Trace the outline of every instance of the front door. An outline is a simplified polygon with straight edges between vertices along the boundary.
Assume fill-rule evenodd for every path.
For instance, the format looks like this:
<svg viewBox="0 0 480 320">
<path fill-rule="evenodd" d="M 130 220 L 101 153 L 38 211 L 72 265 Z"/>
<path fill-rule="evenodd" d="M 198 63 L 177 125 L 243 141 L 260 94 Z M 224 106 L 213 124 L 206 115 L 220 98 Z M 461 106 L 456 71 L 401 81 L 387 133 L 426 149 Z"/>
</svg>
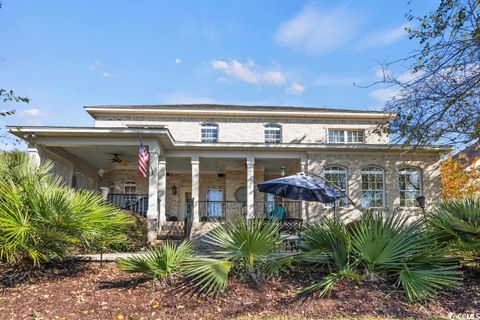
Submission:
<svg viewBox="0 0 480 320">
<path fill-rule="evenodd" d="M 219 218 L 223 216 L 223 209 L 222 211 L 223 203 L 223 190 L 219 189 L 208 189 L 207 192 L 207 216 L 210 217 L 214 217 Z"/>
</svg>

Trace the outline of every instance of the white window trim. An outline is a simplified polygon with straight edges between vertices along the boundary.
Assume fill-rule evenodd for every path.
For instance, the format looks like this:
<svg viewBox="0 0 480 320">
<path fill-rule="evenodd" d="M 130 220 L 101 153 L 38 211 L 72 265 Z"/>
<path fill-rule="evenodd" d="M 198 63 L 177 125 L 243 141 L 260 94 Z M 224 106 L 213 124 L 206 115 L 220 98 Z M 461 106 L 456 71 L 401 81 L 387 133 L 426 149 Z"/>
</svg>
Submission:
<svg viewBox="0 0 480 320">
<path fill-rule="evenodd" d="M 132 180 L 125 180 L 123 184 L 123 188 L 124 194 L 136 194 L 137 192 L 137 185 L 136 181 Z M 135 192 L 133 193 L 127 193 L 126 190 L 127 184 L 131 184 L 127 186 L 129 187 L 133 187 L 134 185 L 135 189 Z"/>
<path fill-rule="evenodd" d="M 344 191 L 347 196 L 348 196 L 349 192 L 349 183 L 348 172 L 348 168 L 340 165 L 329 165 L 325 167 L 324 166 L 323 172 L 324 176 L 326 173 L 326 169 L 332 168 L 333 167 L 337 167 L 345 169 L 342 171 L 338 170 L 327 172 L 330 173 L 340 173 L 345 174 L 345 189 Z M 349 204 L 348 199 L 347 200 L 347 204 L 343 206 L 337 206 L 337 208 L 348 208 Z M 324 204 L 324 207 L 327 208 L 332 208 L 333 206 L 333 202 L 331 207 L 329 204 Z"/>
<path fill-rule="evenodd" d="M 328 128 L 327 131 L 327 143 L 338 144 L 365 144 L 366 137 L 365 134 L 365 129 L 354 129 L 334 128 Z M 352 131 L 363 132 L 363 141 L 361 142 L 348 142 L 348 133 L 346 133 L 350 131 L 351 132 Z M 343 131 L 344 138 L 344 142 L 331 142 L 330 139 L 330 131 Z"/>
<path fill-rule="evenodd" d="M 217 123 L 211 122 L 203 122 L 205 123 L 200 123 L 199 133 L 200 137 L 200 142 L 203 143 L 218 143 L 219 141 L 219 126 Z M 213 141 L 203 141 L 203 137 L 202 130 L 205 125 L 205 127 L 208 126 L 215 127 L 217 132 L 217 137 L 216 141 L 212 142 Z"/>
<path fill-rule="evenodd" d="M 361 196 L 360 200 L 362 208 L 365 209 L 385 209 L 386 207 L 386 198 L 385 177 L 385 169 L 377 166 L 372 165 L 362 168 L 360 171 L 360 182 Z M 371 168 L 371 167 L 377 168 L 382 170 L 382 206 L 380 207 L 363 207 L 363 193 L 364 191 L 362 185 L 362 176 L 364 173 L 369 174 L 380 174 L 376 171 L 365 171 L 363 170 L 367 168 Z M 367 190 L 370 191 L 372 190 Z"/>
<path fill-rule="evenodd" d="M 399 182 L 400 175 L 402 170 L 408 169 L 412 169 L 416 170 L 419 174 L 419 183 L 420 185 L 419 196 L 423 196 L 423 171 L 420 169 L 416 167 L 410 166 L 406 166 L 399 168 L 397 171 L 397 182 Z M 400 193 L 402 190 L 401 191 L 398 183 L 398 195 L 399 207 L 407 209 L 412 208 L 419 208 L 419 206 L 418 205 L 412 206 L 401 206 L 401 202 Z M 404 190 L 402 191 L 406 191 L 408 190 Z"/>
<path fill-rule="evenodd" d="M 268 143 L 275 144 L 282 143 L 282 129 L 280 125 L 274 124 L 265 124 L 263 127 L 263 131 L 264 143 Z M 279 141 L 277 142 L 268 142 L 265 135 L 267 130 L 278 131 L 279 133 Z"/>
</svg>

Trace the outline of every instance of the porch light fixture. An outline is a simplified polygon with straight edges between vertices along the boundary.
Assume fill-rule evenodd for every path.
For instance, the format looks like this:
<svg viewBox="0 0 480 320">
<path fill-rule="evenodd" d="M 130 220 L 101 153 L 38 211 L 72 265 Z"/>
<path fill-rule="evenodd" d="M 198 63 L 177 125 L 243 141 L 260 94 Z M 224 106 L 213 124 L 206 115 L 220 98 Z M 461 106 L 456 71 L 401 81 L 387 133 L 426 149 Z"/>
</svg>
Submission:
<svg viewBox="0 0 480 320">
<path fill-rule="evenodd" d="M 426 219 L 425 206 L 425 196 L 420 196 L 416 197 L 416 200 L 419 206 L 422 210 L 424 218 L 425 219 Z"/>
<path fill-rule="evenodd" d="M 286 169 L 285 166 L 281 166 L 280 169 L 280 174 L 282 177 L 285 176 Z"/>
<path fill-rule="evenodd" d="M 173 196 L 174 195 L 176 195 L 178 191 L 177 185 L 176 187 L 175 183 L 171 188 Z"/>
</svg>

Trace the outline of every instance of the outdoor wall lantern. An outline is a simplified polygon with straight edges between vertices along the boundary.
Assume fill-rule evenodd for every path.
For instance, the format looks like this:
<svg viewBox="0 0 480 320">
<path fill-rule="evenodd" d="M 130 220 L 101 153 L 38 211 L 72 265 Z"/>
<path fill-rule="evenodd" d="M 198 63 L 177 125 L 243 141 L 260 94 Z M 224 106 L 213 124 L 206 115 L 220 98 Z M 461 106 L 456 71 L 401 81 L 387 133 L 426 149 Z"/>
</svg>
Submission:
<svg viewBox="0 0 480 320">
<path fill-rule="evenodd" d="M 286 169 L 285 166 L 281 166 L 280 169 L 280 174 L 282 177 L 285 176 Z"/>
<path fill-rule="evenodd" d="M 418 196 L 416 199 L 417 202 L 419 206 L 422 210 L 424 217 L 424 219 L 426 219 L 425 208 L 425 196 Z"/>
<path fill-rule="evenodd" d="M 176 187 L 175 183 L 171 188 L 173 196 L 174 195 L 176 195 L 178 191 L 177 185 Z"/>
</svg>

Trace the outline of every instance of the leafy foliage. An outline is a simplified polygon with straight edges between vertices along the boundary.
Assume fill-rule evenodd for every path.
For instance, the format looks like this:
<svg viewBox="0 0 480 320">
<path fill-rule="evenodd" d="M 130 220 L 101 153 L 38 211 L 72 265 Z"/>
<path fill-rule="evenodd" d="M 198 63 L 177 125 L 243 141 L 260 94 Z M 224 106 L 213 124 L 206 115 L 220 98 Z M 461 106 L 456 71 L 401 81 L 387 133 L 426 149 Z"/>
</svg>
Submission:
<svg viewBox="0 0 480 320">
<path fill-rule="evenodd" d="M 51 163 L 45 162 L 38 164 L 23 153 L 4 153 L 0 155 L 0 259 L 10 263 L 18 263 L 25 266 L 39 265 L 41 262 L 63 258 L 78 245 L 88 249 L 101 243 L 109 244 L 125 240 L 122 230 L 131 223 L 129 217 L 104 202 L 97 193 L 90 191 L 75 191 L 69 188 L 61 187 L 59 179 L 50 176 Z"/>
<path fill-rule="evenodd" d="M 480 253 L 480 199 L 472 197 L 441 201 L 428 216 L 428 220 L 429 224 L 433 229 L 439 240 L 447 242 L 458 242 L 464 250 L 470 251 L 478 257 Z"/>
<path fill-rule="evenodd" d="M 303 234 L 305 245 L 301 253 L 297 256 L 297 260 L 302 263 L 315 264 L 328 268 L 329 274 L 319 281 L 301 290 L 300 294 L 309 294 L 319 290 L 321 295 L 327 294 L 337 282 L 343 279 L 359 280 L 362 276 L 372 279 L 382 278 L 396 283 L 404 289 L 408 301 L 424 300 L 432 297 L 440 287 L 448 285 L 453 287 L 460 280 L 457 261 L 452 258 L 445 257 L 445 249 L 436 243 L 436 239 L 426 229 L 422 221 L 409 221 L 407 217 L 395 215 L 385 218 L 379 213 L 366 211 L 360 220 L 349 226 L 345 226 L 339 222 L 331 219 L 325 219 L 306 228 Z"/>
<path fill-rule="evenodd" d="M 143 273 L 155 279 L 159 278 L 164 279 L 170 278 L 174 273 L 178 272 L 183 264 L 192 257 L 193 249 L 193 244 L 189 241 L 185 241 L 178 245 L 174 244 L 173 242 L 167 241 L 161 245 L 140 255 L 124 259 L 119 258 L 116 262 L 121 269 L 128 272 L 137 273 Z"/>
<path fill-rule="evenodd" d="M 455 160 L 450 157 L 441 164 L 440 172 L 442 185 L 442 194 L 444 199 L 454 199 L 474 196 L 480 194 L 480 167 L 470 166 L 470 161 L 466 161 L 462 159 Z"/>
<path fill-rule="evenodd" d="M 269 275 L 267 266 L 272 264 L 275 259 L 281 243 L 278 224 L 274 221 L 268 221 L 252 219 L 247 221 L 241 217 L 236 217 L 209 233 L 206 241 L 216 248 L 216 254 L 222 258 L 234 262 L 235 267 L 244 272 L 255 282 L 259 282 L 264 277 Z"/>
<path fill-rule="evenodd" d="M 411 39 L 417 41 L 421 47 L 411 55 L 382 66 L 384 77 L 380 82 L 398 91 L 395 97 L 385 105 L 385 111 L 396 113 L 396 118 L 391 125 L 387 122 L 380 124 L 379 131 L 388 131 L 396 135 L 398 139 L 411 146 L 441 142 L 451 144 L 472 142 L 480 138 L 480 112 L 479 106 L 480 88 L 478 84 L 480 80 L 480 28 L 479 24 L 480 2 L 476 0 L 441 0 L 436 10 L 424 16 L 417 17 L 410 11 L 406 16 L 411 26 L 406 29 Z M 391 70 L 397 67 L 402 69 L 406 62 L 411 65 L 403 75 L 395 76 Z"/>
<path fill-rule="evenodd" d="M 186 261 L 186 262 L 183 266 L 183 273 L 190 285 L 197 294 L 201 294 L 209 296 L 217 296 L 223 292 L 228 287 L 228 276 L 232 266 L 232 262 L 227 260 L 223 260 L 204 258 L 194 258 Z"/>
</svg>

